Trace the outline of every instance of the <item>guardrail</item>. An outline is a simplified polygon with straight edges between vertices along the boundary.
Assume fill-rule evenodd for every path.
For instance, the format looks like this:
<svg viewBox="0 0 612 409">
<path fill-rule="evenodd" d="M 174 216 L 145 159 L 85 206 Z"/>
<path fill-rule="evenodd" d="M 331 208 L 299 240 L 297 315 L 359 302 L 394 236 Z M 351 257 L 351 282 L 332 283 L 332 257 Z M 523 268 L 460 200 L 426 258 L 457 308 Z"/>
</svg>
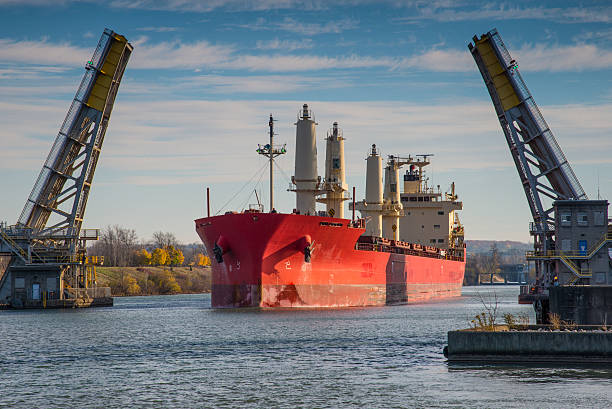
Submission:
<svg viewBox="0 0 612 409">
<path fill-rule="evenodd" d="M 612 242 L 612 233 L 607 233 L 600 242 L 593 247 L 589 250 L 581 252 L 582 251 L 570 251 L 550 250 L 545 252 L 541 252 L 531 251 L 526 252 L 526 257 L 529 259 L 556 258 L 564 257 L 576 259 L 588 259 L 592 257 L 598 251 L 602 248 L 604 244 L 608 242 Z"/>
<path fill-rule="evenodd" d="M 445 250 L 437 249 L 437 251 L 432 251 L 413 249 L 381 244 L 367 243 L 361 243 L 357 242 L 355 250 L 382 252 L 417 256 L 421 257 L 425 257 L 458 261 L 464 261 L 464 257 L 453 254 L 452 250 Z"/>
<path fill-rule="evenodd" d="M 100 229 L 84 229 L 70 228 L 48 229 L 36 229 L 14 225 L 8 226 L 4 223 L 0 226 L 0 230 L 3 230 L 6 235 L 11 237 L 14 239 L 31 239 L 35 238 L 52 239 L 73 239 L 77 238 L 85 240 L 98 240 L 100 236 Z"/>
</svg>

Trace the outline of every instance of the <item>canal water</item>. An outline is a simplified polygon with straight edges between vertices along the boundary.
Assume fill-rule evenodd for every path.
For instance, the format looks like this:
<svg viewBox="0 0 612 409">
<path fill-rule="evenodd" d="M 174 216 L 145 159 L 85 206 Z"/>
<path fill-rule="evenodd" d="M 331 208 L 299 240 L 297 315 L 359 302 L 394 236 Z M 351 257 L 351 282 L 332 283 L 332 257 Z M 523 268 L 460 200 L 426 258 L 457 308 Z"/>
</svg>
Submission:
<svg viewBox="0 0 612 409">
<path fill-rule="evenodd" d="M 484 310 L 478 292 L 486 298 L 497 293 L 500 313 L 528 313 L 534 319 L 530 306 L 517 305 L 518 287 L 466 287 L 461 298 L 406 306 L 334 310 L 276 311 L 222 311 L 210 310 L 210 294 L 115 298 L 115 307 L 83 310 L 0 311 L 0 408 L 343 408 L 409 408 L 413 407 L 472 408 L 612 408 L 612 368 L 490 366 L 484 365 L 460 366 L 448 364 L 442 354 L 448 330 L 468 327 L 471 317 Z"/>
</svg>

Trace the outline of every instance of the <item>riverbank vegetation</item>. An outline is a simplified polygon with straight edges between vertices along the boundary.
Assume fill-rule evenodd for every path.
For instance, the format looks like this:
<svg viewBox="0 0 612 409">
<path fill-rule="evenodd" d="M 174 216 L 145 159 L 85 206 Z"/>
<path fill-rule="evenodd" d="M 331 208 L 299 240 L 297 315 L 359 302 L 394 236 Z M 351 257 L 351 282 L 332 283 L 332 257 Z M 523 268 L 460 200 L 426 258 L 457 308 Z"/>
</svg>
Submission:
<svg viewBox="0 0 612 409">
<path fill-rule="evenodd" d="M 159 231 L 154 233 L 151 240 L 140 240 L 134 230 L 115 225 L 101 229 L 100 239 L 88 248 L 88 255 L 95 256 L 102 261 L 102 265 L 97 267 L 97 285 L 110 287 L 113 295 L 145 295 L 188 293 L 210 292 L 210 260 L 202 243 L 181 244 L 172 233 Z"/>
<path fill-rule="evenodd" d="M 101 286 L 110 287 L 113 296 L 161 295 L 168 294 L 197 293 L 210 292 L 211 286 L 211 267 L 174 267 L 172 271 L 167 267 L 157 267 L 150 266 L 146 267 L 96 267 L 97 284 Z"/>
</svg>

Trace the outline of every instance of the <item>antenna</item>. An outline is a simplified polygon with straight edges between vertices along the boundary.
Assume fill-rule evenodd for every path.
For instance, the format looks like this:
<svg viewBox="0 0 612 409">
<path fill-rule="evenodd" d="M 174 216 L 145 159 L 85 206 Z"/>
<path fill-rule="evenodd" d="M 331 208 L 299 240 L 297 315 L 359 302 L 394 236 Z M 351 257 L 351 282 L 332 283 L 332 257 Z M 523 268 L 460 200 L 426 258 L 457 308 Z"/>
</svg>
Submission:
<svg viewBox="0 0 612 409">
<path fill-rule="evenodd" d="M 268 158 L 269 162 L 269 173 L 270 207 L 271 212 L 274 208 L 274 191 L 273 187 L 274 183 L 274 179 L 273 168 L 274 158 L 278 156 L 286 153 L 286 146 L 284 143 L 282 147 L 275 147 L 274 142 L 274 136 L 276 135 L 274 132 L 274 122 L 277 120 L 274 120 L 272 114 L 270 114 L 269 121 L 269 144 L 263 145 L 265 146 L 258 145 L 257 153 L 264 156 Z"/>
</svg>

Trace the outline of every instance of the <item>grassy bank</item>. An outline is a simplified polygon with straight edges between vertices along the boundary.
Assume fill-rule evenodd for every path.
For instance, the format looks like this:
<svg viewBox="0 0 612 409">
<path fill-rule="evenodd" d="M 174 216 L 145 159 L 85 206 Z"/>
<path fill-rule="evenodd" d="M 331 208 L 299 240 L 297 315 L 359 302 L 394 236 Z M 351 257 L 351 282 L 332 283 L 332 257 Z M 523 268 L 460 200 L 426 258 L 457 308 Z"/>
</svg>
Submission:
<svg viewBox="0 0 612 409">
<path fill-rule="evenodd" d="M 210 292 L 211 286 L 211 271 L 209 267 L 173 267 L 171 271 L 170 267 L 157 267 L 148 266 L 144 267 L 97 267 L 97 282 L 99 286 L 109 286 L 113 296 L 132 295 L 148 295 L 194 293 Z"/>
</svg>

